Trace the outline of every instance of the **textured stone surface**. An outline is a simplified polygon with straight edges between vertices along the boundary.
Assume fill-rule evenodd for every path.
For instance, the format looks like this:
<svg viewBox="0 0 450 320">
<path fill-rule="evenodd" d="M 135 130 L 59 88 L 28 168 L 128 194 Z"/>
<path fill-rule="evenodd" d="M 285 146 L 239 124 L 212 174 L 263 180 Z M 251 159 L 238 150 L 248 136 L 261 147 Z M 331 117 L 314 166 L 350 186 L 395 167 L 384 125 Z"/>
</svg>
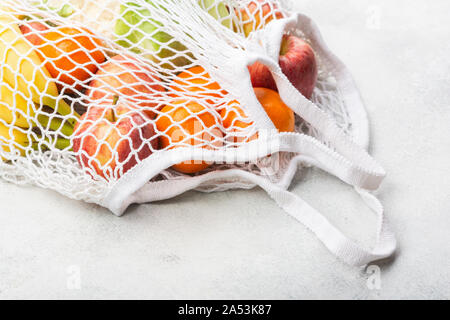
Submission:
<svg viewBox="0 0 450 320">
<path fill-rule="evenodd" d="M 369 276 L 364 270 L 347 267 L 336 260 L 307 230 L 287 216 L 260 189 L 207 195 L 191 192 L 170 201 L 133 207 L 123 218 L 116 218 L 102 208 L 69 200 L 55 193 L 35 188 L 23 188 L 0 182 L 0 298 L 341 298 L 450 298 L 450 75 L 450 29 L 448 18 L 450 4 L 447 0 L 416 1 L 312 1 L 294 1 L 295 7 L 313 17 L 319 25 L 328 44 L 353 72 L 371 116 L 372 136 L 372 152 L 390 174 L 379 192 L 399 240 L 400 250 L 395 262 L 381 266 L 381 289 L 371 291 L 367 285 Z M 340 228 L 366 244 L 373 240 L 375 219 L 346 185 L 317 170 L 307 172 L 305 179 L 294 183 L 292 190 L 319 209 Z M 81 277 L 79 291 L 76 279 L 78 271 Z"/>
</svg>

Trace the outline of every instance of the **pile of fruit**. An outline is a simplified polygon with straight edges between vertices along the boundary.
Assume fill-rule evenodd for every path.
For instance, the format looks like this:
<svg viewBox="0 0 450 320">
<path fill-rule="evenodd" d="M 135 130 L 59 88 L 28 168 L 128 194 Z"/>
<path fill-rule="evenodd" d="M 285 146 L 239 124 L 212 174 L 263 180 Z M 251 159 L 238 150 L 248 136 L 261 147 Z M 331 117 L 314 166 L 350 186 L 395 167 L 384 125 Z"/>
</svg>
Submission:
<svg viewBox="0 0 450 320">
<path fill-rule="evenodd" d="M 235 100 L 223 103 L 227 93 L 187 51 L 185 46 L 160 29 L 161 24 L 152 18 L 149 11 L 131 1 L 121 6 L 115 29 L 119 45 L 129 49 L 129 53 L 112 55 L 94 33 L 85 28 L 57 24 L 53 21 L 6 14 L 0 15 L 0 53 L 2 77 L 0 103 L 0 150 L 4 161 L 11 160 L 10 151 L 17 151 L 24 157 L 29 150 L 45 149 L 45 145 L 74 152 L 81 167 L 94 177 L 101 177 L 107 180 L 117 179 L 141 161 L 159 150 L 171 150 L 181 147 L 190 147 L 213 149 L 222 147 L 225 140 L 235 147 L 258 138 L 258 134 L 249 130 L 252 124 L 245 112 L 246 108 Z M 271 0 L 252 0 L 243 8 L 231 8 L 223 2 L 211 0 L 199 0 L 199 4 L 224 26 L 248 37 L 275 19 L 285 18 L 280 10 Z M 307 98 L 311 98 L 317 78 L 317 64 L 313 50 L 305 41 L 293 35 L 284 35 L 280 51 L 280 67 L 292 84 Z M 249 69 L 254 92 L 269 117 L 280 132 L 292 132 L 295 128 L 294 112 L 285 105 L 277 92 L 277 86 L 268 68 L 256 62 Z M 212 164 L 201 161 L 188 161 L 174 165 L 172 169 L 182 173 L 191 174 L 201 172 Z M 171 72 L 180 69 L 169 83 L 159 69 L 151 68 L 156 64 Z M 87 108 L 77 108 L 75 103 L 68 103 L 64 96 L 83 103 Z M 145 59 L 138 59 L 133 53 L 146 52 Z M 240 23 L 230 18 L 231 9 Z M 8 12 L 3 7 L 0 12 Z"/>
</svg>

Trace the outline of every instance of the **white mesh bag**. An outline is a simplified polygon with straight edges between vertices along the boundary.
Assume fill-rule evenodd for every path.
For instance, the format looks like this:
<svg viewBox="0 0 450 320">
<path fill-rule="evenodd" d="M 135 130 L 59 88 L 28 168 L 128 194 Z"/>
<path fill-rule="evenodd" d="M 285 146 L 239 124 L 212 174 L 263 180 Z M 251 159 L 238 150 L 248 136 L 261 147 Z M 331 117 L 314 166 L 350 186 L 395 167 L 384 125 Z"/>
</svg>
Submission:
<svg viewBox="0 0 450 320">
<path fill-rule="evenodd" d="M 144 203 L 170 198 L 192 189 L 207 192 L 260 186 L 289 214 L 313 231 L 329 250 L 346 263 L 360 265 L 391 256 L 395 250 L 396 241 L 386 222 L 381 204 L 370 192 L 378 188 L 385 175 L 384 171 L 365 151 L 368 145 L 368 121 L 360 97 L 347 69 L 325 46 L 314 23 L 306 16 L 288 11 L 282 2 L 270 0 L 49 0 L 3 0 L 0 6 L 0 54 L 1 64 L 0 117 L 0 176 L 11 183 L 35 185 L 55 190 L 68 197 L 104 206 L 117 215 L 122 215 L 131 203 Z M 344 235 L 304 201 L 286 190 L 299 167 L 317 166 L 353 186 L 379 217 L 378 243 L 371 249 L 365 249 Z M 301 39 L 312 59 L 302 72 L 317 76 L 291 78 L 281 66 L 280 51 L 286 49 L 288 38 Z M 268 86 L 254 85 L 264 74 Z"/>
</svg>

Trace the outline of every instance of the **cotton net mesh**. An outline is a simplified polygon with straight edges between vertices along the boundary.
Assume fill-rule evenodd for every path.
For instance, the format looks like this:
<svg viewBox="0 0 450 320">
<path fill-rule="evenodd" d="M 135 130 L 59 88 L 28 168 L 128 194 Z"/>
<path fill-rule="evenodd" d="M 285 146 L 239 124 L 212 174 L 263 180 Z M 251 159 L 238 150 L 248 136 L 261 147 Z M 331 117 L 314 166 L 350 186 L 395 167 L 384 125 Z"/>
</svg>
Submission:
<svg viewBox="0 0 450 320">
<path fill-rule="evenodd" d="M 1 61 L 0 126 L 0 177 L 13 183 L 34 185 L 55 190 L 71 198 L 99 203 L 117 181 L 130 170 L 145 159 L 154 158 L 155 164 L 165 153 L 192 150 L 212 150 L 220 152 L 238 148 L 259 138 L 262 131 L 248 115 L 247 106 L 241 102 L 242 88 L 233 61 L 237 61 L 256 45 L 249 40 L 253 31 L 263 29 L 273 20 L 290 15 L 281 1 L 147 0 L 67 0 L 61 1 L 3 0 L 0 6 L 0 57 Z M 279 181 L 295 153 L 281 153 L 276 155 L 238 163 L 208 163 L 198 158 L 175 168 L 164 168 L 151 180 L 183 179 L 217 170 L 238 168 Z M 352 126 L 342 95 L 337 88 L 333 73 L 321 63 L 321 56 L 316 56 L 320 73 L 311 101 L 332 116 L 343 130 L 351 134 Z M 220 191 L 232 188 L 246 188 L 252 185 L 242 181 L 216 181 L 200 187 L 200 191 Z M 321 139 L 320 135 L 297 115 L 294 130 Z M 301 29 L 294 34 L 310 41 Z M 271 10 L 265 11 L 261 6 L 269 6 Z"/>
</svg>

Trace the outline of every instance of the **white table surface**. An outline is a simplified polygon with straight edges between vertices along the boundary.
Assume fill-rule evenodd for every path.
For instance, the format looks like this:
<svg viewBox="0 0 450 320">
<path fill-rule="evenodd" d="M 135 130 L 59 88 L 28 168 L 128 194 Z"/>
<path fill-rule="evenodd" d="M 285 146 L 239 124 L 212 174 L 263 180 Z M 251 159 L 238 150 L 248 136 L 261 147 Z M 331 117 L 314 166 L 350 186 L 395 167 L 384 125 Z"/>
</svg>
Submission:
<svg viewBox="0 0 450 320">
<path fill-rule="evenodd" d="M 132 207 L 124 217 L 118 218 L 99 207 L 66 199 L 54 192 L 31 187 L 22 188 L 0 181 L 0 298 L 216 298 L 220 299 L 299 298 L 450 298 L 450 25 L 448 19 L 450 4 L 447 0 L 421 1 L 360 1 L 311 1 L 293 1 L 297 9 L 313 17 L 319 25 L 328 44 L 353 72 L 371 117 L 373 155 L 383 164 L 389 174 L 379 193 L 399 240 L 400 249 L 395 260 L 381 265 L 380 289 L 368 286 L 369 275 L 362 269 L 348 267 L 339 262 L 302 226 L 283 213 L 262 190 L 236 191 L 208 195 L 191 192 L 170 201 Z M 342 230 L 367 244 L 374 239 L 375 219 L 349 187 L 319 170 L 312 170 L 293 184 L 292 190 L 319 209 Z"/>
</svg>

